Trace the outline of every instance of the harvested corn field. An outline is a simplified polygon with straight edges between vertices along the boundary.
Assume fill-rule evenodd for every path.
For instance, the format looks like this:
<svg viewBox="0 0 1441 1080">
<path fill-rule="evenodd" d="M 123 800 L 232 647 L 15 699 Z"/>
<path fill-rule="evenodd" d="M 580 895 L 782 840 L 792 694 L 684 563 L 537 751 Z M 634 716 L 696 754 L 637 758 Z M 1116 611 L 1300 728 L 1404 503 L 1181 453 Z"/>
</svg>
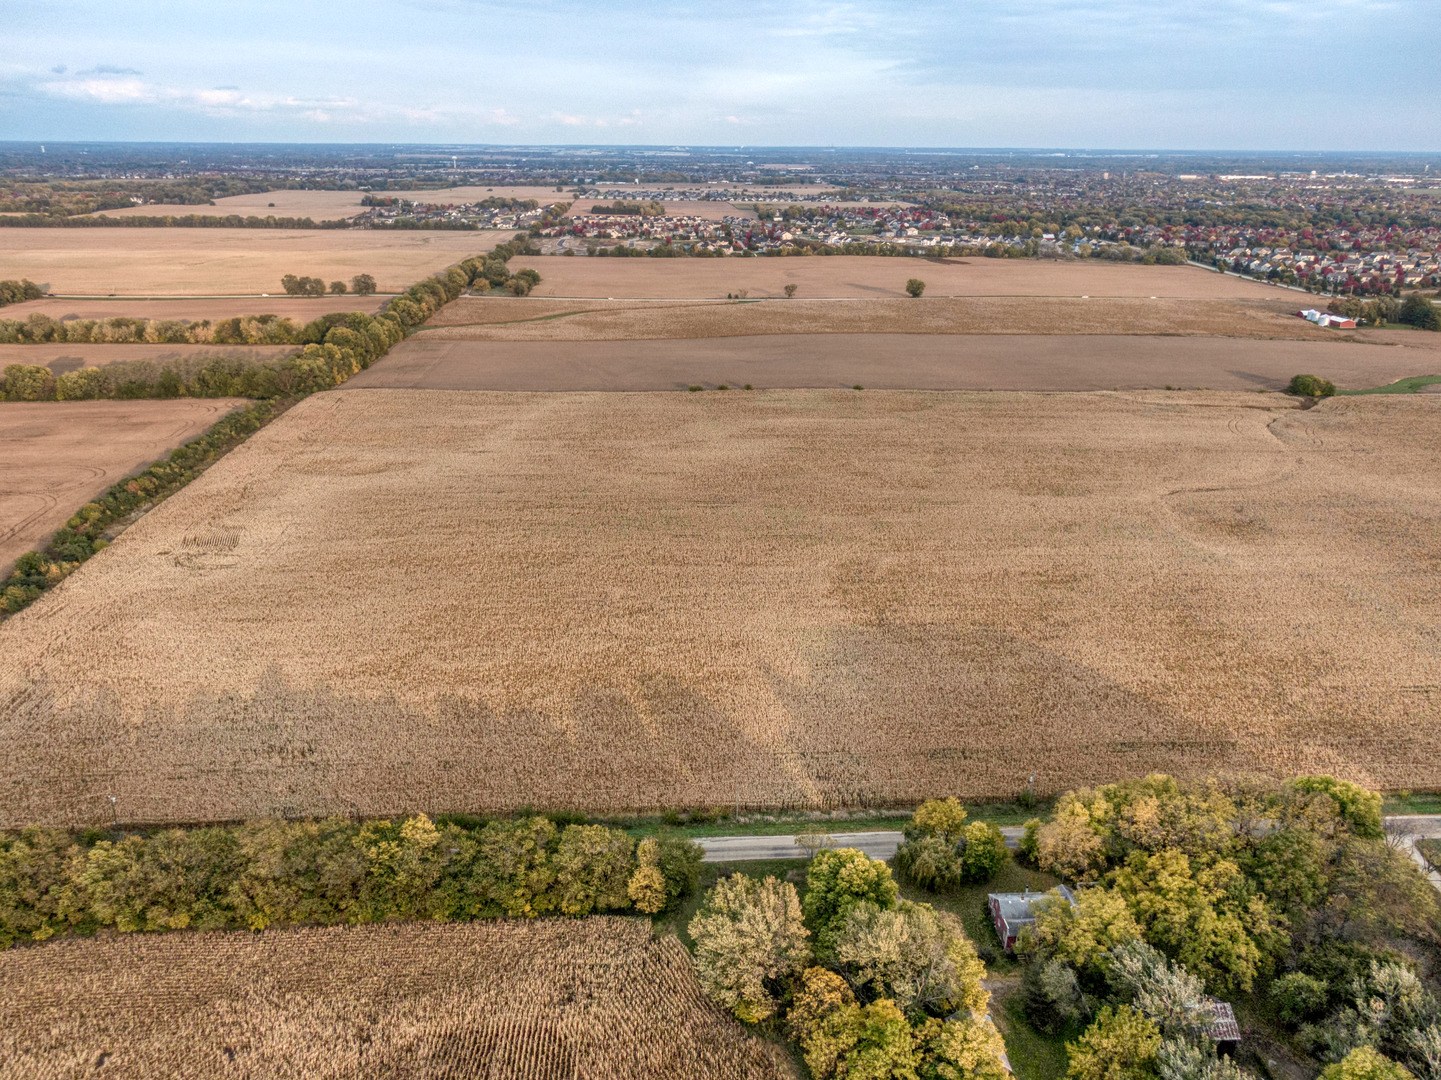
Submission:
<svg viewBox="0 0 1441 1080">
<path fill-rule="evenodd" d="M 473 1078 L 480 1080 L 640 1080 L 669 1076 L 716 1080 L 778 1080 L 791 1074 L 782 1053 L 750 1036 L 706 1000 L 684 949 L 675 938 L 652 940 L 647 921 L 598 917 L 579 921 L 487 921 L 470 924 L 408 924 L 245 933 L 184 933 L 70 941 L 0 953 L 0 1080 L 104 1075 L 131 1080 L 169 1080 L 176 1077 L 354 1078 L 358 1080 Z"/>
<path fill-rule="evenodd" d="M 0 629 L 0 824 L 110 821 L 163 821 L 540 806 L 611 810 L 665 806 L 902 803 L 940 792 L 976 797 L 1071 787 L 1156 770 L 1191 776 L 1219 771 L 1331 772 L 1383 787 L 1441 787 L 1436 626 L 1441 618 L 1441 398 L 1333 398 L 1308 411 L 1281 395 L 1144 393 L 1052 395 L 826 391 L 631 395 L 457 393 L 344 389 L 308 398 L 132 526 L 112 547 Z"/>
<path fill-rule="evenodd" d="M 174 447 L 198 435 L 244 402 L 234 399 L 122 401 L 12 402 L 0 404 L 0 571 L 6 571 L 18 556 L 44 543 L 80 507 L 125 476 L 140 470 Z"/>
</svg>

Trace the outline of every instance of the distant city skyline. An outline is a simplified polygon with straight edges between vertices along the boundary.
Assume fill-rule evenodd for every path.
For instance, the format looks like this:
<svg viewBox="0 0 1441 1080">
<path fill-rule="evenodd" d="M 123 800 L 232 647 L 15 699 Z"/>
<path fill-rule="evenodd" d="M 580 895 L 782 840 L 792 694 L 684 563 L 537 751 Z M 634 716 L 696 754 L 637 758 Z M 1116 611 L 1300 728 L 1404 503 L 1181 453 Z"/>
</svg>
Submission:
<svg viewBox="0 0 1441 1080">
<path fill-rule="evenodd" d="M 912 3 L 746 5 L 683 3 L 586 5 L 559 0 L 504 5 L 480 0 L 357 0 L 340 8 L 265 2 L 227 4 L 12 0 L 6 7 L 7 54 L 0 61 L 0 140 L 94 140 L 475 143 L 928 147 L 1103 147 L 1107 149 L 1441 151 L 1433 103 L 1441 97 L 1441 66 L 1435 62 L 1434 30 L 1441 3 L 1380 0 L 1220 0 L 1203 6 L 1168 0 L 1036 0 L 1028 5 Z"/>
</svg>

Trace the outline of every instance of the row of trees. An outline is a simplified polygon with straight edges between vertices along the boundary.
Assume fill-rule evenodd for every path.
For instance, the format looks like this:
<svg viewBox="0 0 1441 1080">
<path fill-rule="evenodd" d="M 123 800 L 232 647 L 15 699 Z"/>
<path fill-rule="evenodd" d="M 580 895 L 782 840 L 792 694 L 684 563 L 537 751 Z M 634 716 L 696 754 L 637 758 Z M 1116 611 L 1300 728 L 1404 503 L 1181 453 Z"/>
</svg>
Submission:
<svg viewBox="0 0 1441 1080">
<path fill-rule="evenodd" d="M 1362 323 L 1375 326 L 1383 326 L 1389 323 L 1400 323 L 1427 330 L 1441 330 L 1441 308 L 1420 293 L 1411 293 L 1401 300 L 1391 297 L 1382 297 L 1366 301 L 1356 297 L 1337 297 L 1328 304 L 1328 312 L 1356 319 Z"/>
<path fill-rule="evenodd" d="M 289 319 L 270 314 L 232 317 L 215 322 L 136 318 L 120 316 L 101 319 L 66 318 L 58 320 L 35 311 L 24 320 L 0 319 L 0 343 L 31 344 L 60 343 L 84 344 L 97 343 L 146 343 L 252 345 L 304 344 L 307 328 Z"/>
<path fill-rule="evenodd" d="M 1355 1071 L 1376 1053 L 1401 1064 L 1423 1080 L 1441 1080 L 1441 1003 L 1423 983 L 1412 957 L 1441 945 L 1441 905 L 1433 888 L 1386 838 L 1378 794 L 1328 777 L 1305 777 L 1277 786 L 1231 788 L 1153 777 L 1065 794 L 1050 823 L 1030 822 L 1021 850 L 1040 867 L 1080 885 L 1073 904 L 1058 896 L 1038 906 L 1036 923 L 1023 932 L 1017 952 L 1025 961 L 1026 1012 L 1038 1028 L 1053 1031 L 1090 1025 L 1072 1047 L 1072 1080 L 1225 1077 L 1238 1071 L 1216 1060 L 1201 1032 L 1210 1020 L 1208 994 L 1249 997 L 1319 1060 Z"/>
<path fill-rule="evenodd" d="M 43 365 L 8 364 L 0 381 L 0 400 L 25 401 L 239 396 L 259 399 L 293 397 L 333 387 L 369 366 L 405 336 L 399 317 L 387 312 L 374 316 L 356 312 L 323 316 L 302 328 L 296 336 L 305 346 L 284 358 L 257 360 L 241 357 L 184 357 L 163 361 L 124 361 L 57 374 Z"/>
<path fill-rule="evenodd" d="M 327 286 L 321 278 L 287 274 L 282 277 L 282 287 L 287 295 L 306 296 L 324 296 L 327 292 Z M 349 291 L 361 296 L 372 295 L 376 290 L 376 281 L 371 274 L 358 274 L 351 278 Z M 329 283 L 328 292 L 334 295 L 343 295 L 347 293 L 347 286 L 344 281 L 336 280 Z"/>
<path fill-rule="evenodd" d="M 469 919 L 498 916 L 527 917 L 625 911 L 655 914 L 675 904 L 696 886 L 701 856 L 699 847 L 679 837 L 636 841 L 624 832 L 597 825 L 558 825 L 545 816 L 491 821 L 433 820 L 420 814 L 400 821 L 255 821 L 240 825 L 140 833 L 75 836 L 59 830 L 30 829 L 0 837 L 0 945 L 113 929 L 123 932 L 367 923 L 394 919 Z"/>
<path fill-rule="evenodd" d="M 14 279 L 0 280 L 0 306 L 32 300 L 39 299 L 43 294 L 39 286 L 27 279 L 13 280 Z"/>
<path fill-rule="evenodd" d="M 790 882 L 736 875 L 719 880 L 689 925 L 700 979 L 711 996 L 740 1019 L 784 1033 L 799 1044 L 813 1076 L 821 1080 L 848 1077 L 1003 1080 L 1004 1043 L 987 1013 L 989 995 L 983 984 L 985 968 L 954 915 L 902 899 L 888 866 L 853 849 L 819 850 L 808 867 L 804 902 Z"/>
</svg>

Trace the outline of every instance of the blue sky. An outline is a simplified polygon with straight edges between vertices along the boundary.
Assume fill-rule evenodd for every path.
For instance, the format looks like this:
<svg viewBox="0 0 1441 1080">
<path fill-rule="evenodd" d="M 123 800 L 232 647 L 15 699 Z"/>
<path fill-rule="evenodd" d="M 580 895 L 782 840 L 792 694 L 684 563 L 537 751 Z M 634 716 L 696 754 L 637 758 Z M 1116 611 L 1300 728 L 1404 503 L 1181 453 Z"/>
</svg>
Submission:
<svg viewBox="0 0 1441 1080">
<path fill-rule="evenodd" d="M 304 141 L 1062 147 L 1441 151 L 1441 0 L 1043 0 L 771 4 L 540 0 L 370 0 L 204 3 L 199 0 L 5 0 L 0 72 L 0 140 Z"/>
</svg>

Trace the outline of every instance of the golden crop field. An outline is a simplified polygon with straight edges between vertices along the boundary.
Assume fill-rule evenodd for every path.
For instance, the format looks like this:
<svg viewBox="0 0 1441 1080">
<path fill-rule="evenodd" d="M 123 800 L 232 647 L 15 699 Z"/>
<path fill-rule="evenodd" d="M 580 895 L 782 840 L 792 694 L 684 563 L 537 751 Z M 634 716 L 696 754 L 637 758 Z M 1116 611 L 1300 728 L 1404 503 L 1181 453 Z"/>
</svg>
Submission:
<svg viewBox="0 0 1441 1080">
<path fill-rule="evenodd" d="M 0 1080 L 63 1080 L 100 1075 L 128 1080 L 171 1080 L 178 1077 L 357 1080 L 633 1080 L 678 1076 L 696 1080 L 779 1080 L 794 1075 L 782 1052 L 747 1034 L 706 999 L 685 949 L 674 937 L 652 940 L 648 921 L 595 916 L 586 920 L 485 921 L 468 924 L 419 923 L 244 933 L 179 933 L 68 940 L 0 953 Z"/>
<path fill-rule="evenodd" d="M 696 805 L 834 805 L 1014 794 L 1034 775 L 1043 792 L 1148 772 L 1331 772 L 1390 789 L 1441 787 L 1441 659 L 1434 642 L 1441 611 L 1441 396 L 1333 398 L 1308 411 L 1282 395 L 1162 392 L 1046 394 L 842 391 L 539 395 L 343 389 L 308 398 L 136 523 L 111 547 L 0 630 L 0 825 L 110 820 L 148 821 L 565 806 L 597 811 Z"/>
<path fill-rule="evenodd" d="M 381 292 L 400 292 L 423 277 L 512 238 L 514 231 L 411 231 L 149 228 L 71 228 L 16 228 L 0 230 L 0 263 L 7 277 L 28 278 L 58 294 L 169 297 L 278 293 L 285 273 L 347 281 L 360 272 L 373 275 Z"/>
<path fill-rule="evenodd" d="M 235 399 L 178 399 L 124 401 L 0 402 L 0 573 L 7 573 L 15 558 L 43 543 L 85 503 L 127 475 L 140 470 L 176 446 L 200 434 L 243 402 Z M 1 347 L 0 362 L 16 363 Z M 127 346 L 97 346 L 123 352 Z"/>
</svg>

